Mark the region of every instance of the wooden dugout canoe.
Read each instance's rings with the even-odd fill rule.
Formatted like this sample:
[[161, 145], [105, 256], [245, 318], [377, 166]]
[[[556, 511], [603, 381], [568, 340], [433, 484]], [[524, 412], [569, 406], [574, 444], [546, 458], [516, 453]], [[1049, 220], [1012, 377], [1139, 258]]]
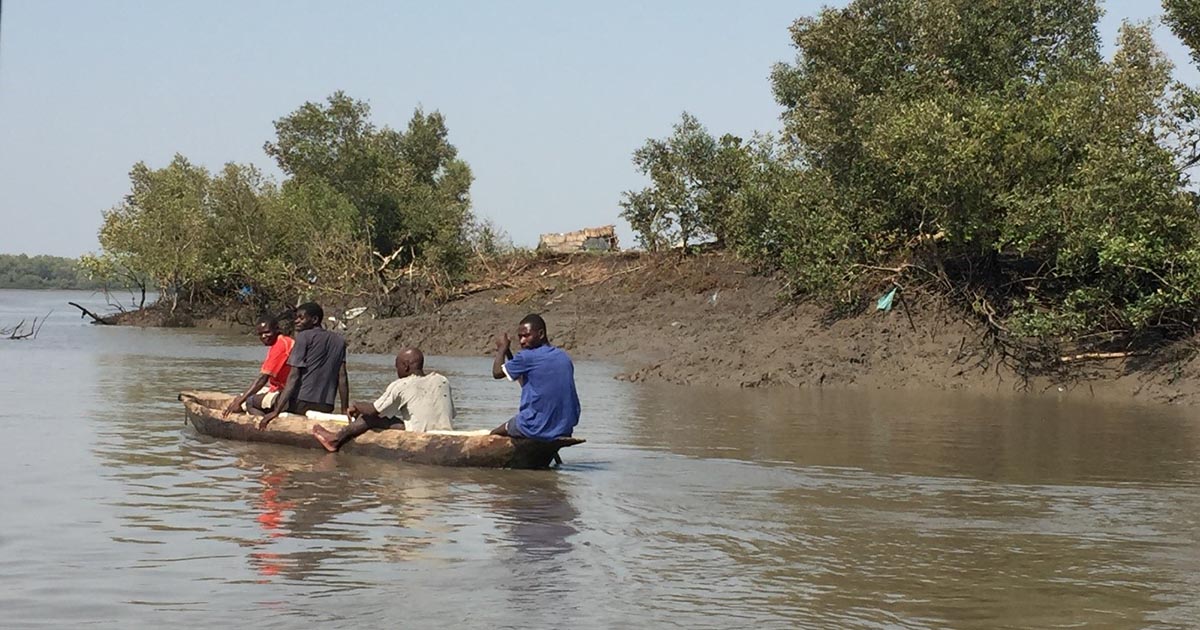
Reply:
[[[415, 433], [397, 430], [368, 431], [345, 444], [339, 452], [430, 465], [529, 469], [548, 468], [560, 449], [582, 443], [583, 439], [568, 437], [547, 441], [490, 435], [485, 431], [466, 431]], [[257, 428], [258, 418], [244, 413], [238, 413], [223, 417], [223, 409], [234, 397], [225, 393], [201, 391], [182, 391], [178, 397], [185, 407], [186, 420], [200, 433], [214, 437], [255, 442], [264, 442], [324, 450], [311, 433], [312, 425], [319, 424], [334, 432], [342, 426], [337, 422], [314, 420], [304, 416], [284, 414], [273, 420], [264, 431]]]

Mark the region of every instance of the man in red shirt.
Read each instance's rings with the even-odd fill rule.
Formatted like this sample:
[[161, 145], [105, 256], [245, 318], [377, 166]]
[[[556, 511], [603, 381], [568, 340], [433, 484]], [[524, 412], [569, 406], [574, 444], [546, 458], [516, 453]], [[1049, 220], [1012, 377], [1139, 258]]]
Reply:
[[256, 325], [256, 332], [263, 344], [269, 348], [258, 377], [246, 391], [233, 399], [224, 411], [225, 415], [244, 410], [259, 414], [271, 409], [288, 378], [290, 368], [287, 361], [294, 344], [293, 338], [280, 334], [278, 322], [273, 316], [263, 316]]

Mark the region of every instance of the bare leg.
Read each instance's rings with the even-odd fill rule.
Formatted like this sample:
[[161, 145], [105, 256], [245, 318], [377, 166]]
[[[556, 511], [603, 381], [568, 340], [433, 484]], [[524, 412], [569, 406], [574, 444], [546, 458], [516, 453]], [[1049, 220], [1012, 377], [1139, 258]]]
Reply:
[[372, 426], [365, 417], [360, 416], [352, 421], [345, 427], [335, 434], [330, 432], [319, 425], [313, 425], [312, 433], [325, 449], [331, 452], [337, 451], [343, 443], [369, 430]]

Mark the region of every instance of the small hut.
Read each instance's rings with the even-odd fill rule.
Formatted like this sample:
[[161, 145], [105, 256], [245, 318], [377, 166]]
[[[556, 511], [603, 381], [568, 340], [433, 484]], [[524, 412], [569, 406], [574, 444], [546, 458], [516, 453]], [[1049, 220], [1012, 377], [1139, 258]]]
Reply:
[[590, 252], [611, 252], [620, 250], [614, 224], [600, 227], [582, 229], [577, 231], [565, 233], [548, 233], [540, 235], [538, 250], [557, 253]]

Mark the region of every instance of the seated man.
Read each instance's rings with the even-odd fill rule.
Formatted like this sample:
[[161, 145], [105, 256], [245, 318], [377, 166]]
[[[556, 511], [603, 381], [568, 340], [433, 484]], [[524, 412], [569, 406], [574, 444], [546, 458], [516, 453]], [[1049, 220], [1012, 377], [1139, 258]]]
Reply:
[[573, 363], [565, 351], [551, 345], [547, 337], [545, 322], [538, 314], [530, 314], [521, 320], [518, 329], [518, 340], [522, 350], [514, 357], [511, 352], [509, 335], [504, 331], [495, 338], [496, 347], [493, 365], [493, 376], [497, 379], [507, 378], [520, 383], [522, 388], [518, 412], [511, 420], [493, 430], [492, 434], [548, 440], [571, 435], [581, 413], [581, 408], [574, 381]]
[[287, 360], [290, 372], [274, 406], [263, 416], [258, 425], [258, 429], [265, 429], [270, 422], [284, 411], [302, 415], [309, 410], [332, 412], [334, 408], [335, 396], [340, 399], [342, 412], [349, 408], [349, 388], [346, 370], [346, 343], [342, 336], [322, 328], [323, 310], [317, 303], [306, 303], [297, 307], [295, 322], [296, 332], [293, 348]]
[[390, 428], [418, 432], [434, 430], [451, 430], [455, 412], [448, 378], [436, 373], [426, 373], [423, 368], [424, 356], [418, 348], [404, 348], [396, 355], [395, 364], [397, 379], [390, 384], [375, 402], [354, 402], [347, 411], [352, 422], [335, 434], [318, 425], [313, 425], [312, 434], [330, 452], [336, 451], [347, 441], [371, 429], [383, 429]]
[[225, 416], [242, 410], [260, 414], [271, 409], [280, 391], [286, 383], [290, 371], [287, 360], [294, 343], [293, 339], [280, 333], [278, 319], [268, 315], [259, 319], [256, 326], [257, 335], [263, 344], [269, 348], [258, 377], [246, 391], [233, 399], [223, 412]]

